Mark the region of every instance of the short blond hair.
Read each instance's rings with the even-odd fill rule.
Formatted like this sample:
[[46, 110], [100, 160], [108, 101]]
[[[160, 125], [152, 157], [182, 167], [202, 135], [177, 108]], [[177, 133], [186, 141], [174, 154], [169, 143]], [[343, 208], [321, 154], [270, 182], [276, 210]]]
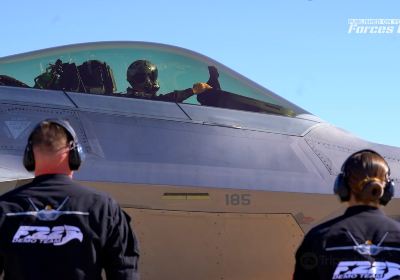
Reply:
[[65, 129], [61, 126], [59, 124], [47, 121], [44, 121], [38, 125], [34, 130], [31, 135], [30, 140], [33, 147], [39, 147], [42, 151], [53, 152], [57, 151], [62, 148], [66, 146], [67, 143], [71, 140], [68, 134]]

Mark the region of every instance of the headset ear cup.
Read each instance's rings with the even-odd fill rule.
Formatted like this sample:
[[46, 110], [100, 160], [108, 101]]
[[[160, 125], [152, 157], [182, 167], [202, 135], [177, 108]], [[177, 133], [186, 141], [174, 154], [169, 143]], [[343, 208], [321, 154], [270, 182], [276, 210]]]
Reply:
[[335, 181], [334, 188], [334, 193], [339, 196], [340, 201], [344, 202], [350, 200], [350, 192], [348, 187], [345, 181], [345, 177], [343, 173], [340, 173], [337, 177]]
[[27, 171], [31, 172], [34, 171], [35, 167], [34, 152], [33, 154], [32, 144], [30, 143], [28, 143], [25, 149], [24, 154], [23, 160], [23, 164]]
[[81, 154], [81, 150], [82, 150], [79, 144], [75, 143], [74, 143], [72, 148], [69, 153], [69, 166], [71, 170], [78, 170], [81, 164], [82, 160]]
[[391, 200], [394, 195], [395, 189], [395, 184], [393, 180], [389, 180], [386, 185], [384, 191], [384, 192], [381, 198], [380, 199], [380, 204], [385, 206], [386, 205], [387, 205], [390, 200]]

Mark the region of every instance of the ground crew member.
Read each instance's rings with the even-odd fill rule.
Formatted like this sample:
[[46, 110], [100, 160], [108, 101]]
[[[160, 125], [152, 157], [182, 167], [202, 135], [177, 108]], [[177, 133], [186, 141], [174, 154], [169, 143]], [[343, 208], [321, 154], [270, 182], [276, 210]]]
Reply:
[[137, 241], [129, 225], [129, 218], [112, 198], [101, 192], [79, 185], [72, 180], [73, 171], [79, 168], [83, 154], [74, 130], [66, 120], [46, 120], [37, 125], [29, 137], [24, 156], [24, 164], [27, 170], [36, 172], [32, 182], [4, 194], [0, 198], [0, 273], [4, 272], [4, 279], [20, 280], [55, 279], [75, 280], [84, 279], [100, 279], [103, 268], [108, 279], [138, 279], [138, 264], [139, 254]]
[[380, 208], [381, 205], [387, 205], [394, 193], [394, 184], [390, 177], [389, 167], [383, 157], [371, 150], [362, 150], [351, 155], [344, 163], [340, 174], [337, 178], [334, 189], [341, 201], [347, 201], [349, 206], [343, 215], [322, 224], [312, 229], [305, 237], [296, 254], [296, 265], [293, 279], [297, 280], [328, 279], [400, 279], [400, 224], [385, 215]]

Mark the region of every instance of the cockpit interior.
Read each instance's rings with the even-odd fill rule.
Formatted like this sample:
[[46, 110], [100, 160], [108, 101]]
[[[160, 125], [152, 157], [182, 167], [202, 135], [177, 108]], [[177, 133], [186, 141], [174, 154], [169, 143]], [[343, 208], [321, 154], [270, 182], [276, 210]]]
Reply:
[[82, 93], [86, 94], [103, 95], [125, 98], [138, 97], [129, 93], [130, 85], [128, 68], [136, 61], [143, 60], [151, 62], [156, 68], [157, 73], [149, 73], [148, 77], [141, 73], [140, 79], [153, 79], [159, 88], [155, 96], [164, 96], [170, 93], [178, 93], [187, 89], [192, 89], [196, 83], [206, 83], [210, 85], [199, 94], [190, 94], [186, 97], [176, 101], [170, 98], [159, 98], [154, 100], [173, 101], [196, 105], [216, 107], [293, 117], [307, 112], [295, 105], [244, 77], [221, 64], [209, 58], [185, 49], [159, 44], [135, 42], [103, 42], [66, 46], [6, 57], [0, 59], [0, 86], [8, 86]]

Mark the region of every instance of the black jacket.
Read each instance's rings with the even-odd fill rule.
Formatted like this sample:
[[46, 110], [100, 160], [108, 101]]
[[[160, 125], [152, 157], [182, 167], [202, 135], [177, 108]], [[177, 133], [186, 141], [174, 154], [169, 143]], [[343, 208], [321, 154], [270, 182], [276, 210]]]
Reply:
[[354, 206], [347, 209], [343, 215], [320, 225], [312, 229], [305, 237], [296, 254], [296, 265], [293, 279], [305, 279], [309, 280], [316, 279], [400, 279], [400, 224], [388, 217], [380, 210], [376, 208], [367, 206]]
[[139, 279], [137, 270], [139, 253], [136, 239], [129, 225], [129, 218], [121, 209], [115, 201], [105, 194], [77, 184], [65, 175], [44, 175], [37, 177], [30, 183], [8, 192], [0, 197], [0, 272], [4, 269], [4, 279], [20, 280], [33, 279], [66, 279], [70, 280], [87, 279], [101, 279], [101, 272], [104, 267], [108, 279]]

